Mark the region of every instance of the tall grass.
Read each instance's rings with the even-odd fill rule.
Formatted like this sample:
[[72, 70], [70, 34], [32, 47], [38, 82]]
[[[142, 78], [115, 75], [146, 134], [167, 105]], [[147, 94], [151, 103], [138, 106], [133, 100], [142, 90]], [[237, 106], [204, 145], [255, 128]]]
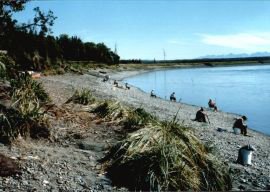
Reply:
[[32, 99], [39, 100], [39, 102], [46, 102], [50, 101], [49, 95], [46, 92], [40, 83], [31, 78], [31, 76], [26, 73], [25, 74], [21, 74], [18, 78], [14, 79], [11, 80], [11, 85], [13, 89], [12, 94], [14, 99], [21, 99], [21, 100], [25, 99], [31, 101]]
[[125, 129], [131, 130], [135, 130], [144, 126], [148, 123], [155, 121], [157, 121], [157, 118], [148, 113], [142, 108], [137, 108], [135, 109], [129, 109], [125, 119], [123, 121], [123, 125]]
[[121, 120], [126, 116], [127, 112], [127, 108], [123, 107], [119, 102], [112, 101], [108, 101], [107, 99], [107, 101], [99, 103], [91, 112], [95, 113], [100, 117], [106, 120], [110, 120], [108, 121], [120, 119]]
[[136, 108], [136, 109], [123, 106], [123, 105], [116, 101], [111, 101], [107, 100], [107, 101], [97, 103], [97, 105], [90, 111], [92, 112], [97, 114], [97, 115], [105, 120], [110, 121], [118, 120], [118, 123], [122, 125], [127, 130], [134, 130], [142, 127], [148, 123], [152, 121], [156, 121], [156, 117], [154, 117], [150, 114], [146, 112], [143, 108]]
[[16, 69], [18, 67], [12, 58], [11, 59], [8, 55], [1, 53], [0, 54], [0, 78], [9, 79], [14, 78]]
[[92, 95], [90, 90], [83, 88], [85, 89], [79, 90], [81, 91], [77, 90], [76, 90], [74, 94], [73, 93], [72, 97], [67, 100], [66, 103], [72, 102], [75, 103], [86, 105], [93, 103], [95, 100], [95, 99]]
[[28, 112], [28, 115], [25, 115], [16, 109], [10, 108], [6, 108], [0, 105], [0, 139], [4, 142], [10, 142], [17, 138], [19, 134], [20, 135], [26, 138], [28, 137], [35, 138], [44, 137], [46, 138], [50, 136], [48, 119], [44, 118], [43, 114], [36, 110], [36, 114], [32, 113], [33, 115], [32, 117]]
[[0, 105], [0, 139], [6, 142], [10, 142], [20, 135], [26, 137], [30, 137], [34, 138], [41, 137], [49, 137], [50, 133], [48, 120], [44, 116], [45, 112], [43, 109], [44, 104], [49, 101], [49, 97], [41, 85], [33, 80], [29, 76], [23, 75], [17, 79], [13, 79], [11, 83], [12, 89], [11, 93], [12, 97], [12, 103], [11, 107]]
[[231, 187], [231, 181], [228, 172], [216, 158], [208, 152], [204, 146], [193, 134], [189, 129], [181, 126], [174, 121], [152, 122], [148, 124], [143, 128], [132, 133], [123, 141], [114, 148], [114, 152], [111, 159], [110, 165], [107, 170], [114, 184], [127, 187], [131, 190], [152, 190], [156, 191], [181, 190], [229, 190]]
[[5, 79], [6, 75], [6, 68], [5, 64], [0, 61], [0, 79]]

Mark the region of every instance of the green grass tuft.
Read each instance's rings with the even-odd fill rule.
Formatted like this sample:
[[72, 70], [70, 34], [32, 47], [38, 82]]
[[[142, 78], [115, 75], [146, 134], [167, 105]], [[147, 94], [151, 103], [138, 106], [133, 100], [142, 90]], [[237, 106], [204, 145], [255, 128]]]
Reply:
[[140, 128], [153, 121], [154, 121], [158, 120], [150, 114], [146, 112], [143, 108], [137, 108], [133, 110], [129, 110], [126, 118], [123, 122], [124, 127], [125, 129], [134, 130]]
[[124, 119], [127, 113], [127, 109], [120, 104], [119, 102], [111, 101], [106, 101], [98, 104], [91, 112], [95, 113], [100, 117], [107, 120], [111, 121], [114, 120], [118, 120], [122, 121], [123, 117]]
[[12, 89], [10, 94], [12, 95], [11, 100], [12, 106], [0, 105], [0, 140], [6, 142], [10, 142], [19, 136], [36, 138], [41, 137], [46, 137], [46, 138], [50, 136], [49, 125], [48, 120], [44, 116], [45, 112], [43, 108], [44, 104], [49, 101], [49, 97], [41, 85], [35, 81], [29, 76], [23, 75], [17, 79], [13, 79], [11, 83]]
[[24, 99], [29, 100], [29, 101], [33, 99], [35, 100], [39, 100], [39, 102], [49, 102], [50, 100], [49, 96], [44, 89], [41, 84], [42, 83], [39, 83], [33, 79], [32, 79], [30, 75], [26, 74], [21, 74], [18, 78], [14, 79], [11, 80], [11, 85], [13, 89], [12, 93], [13, 99], [17, 100], [18, 99]]
[[6, 68], [5, 64], [0, 61], [0, 79], [5, 79], [6, 75]]
[[74, 94], [73, 94], [71, 98], [70, 97], [66, 103], [72, 102], [75, 103], [85, 105], [92, 104], [95, 100], [95, 99], [92, 95], [90, 90], [86, 89], [82, 89], [81, 91], [76, 90]]

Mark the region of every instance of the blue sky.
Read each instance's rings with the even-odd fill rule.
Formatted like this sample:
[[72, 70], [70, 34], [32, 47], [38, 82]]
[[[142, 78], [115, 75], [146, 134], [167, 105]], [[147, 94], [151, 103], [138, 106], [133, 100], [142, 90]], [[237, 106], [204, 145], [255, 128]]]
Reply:
[[270, 51], [270, 1], [256, 0], [174, 0], [168, 1], [164, 0], [44, 0], [28, 2], [25, 10], [15, 15], [17, 20], [26, 22], [33, 17], [33, 8], [38, 6], [45, 11], [52, 10], [57, 18], [53, 27], [53, 35], [65, 34], [78, 36], [84, 41], [99, 42], [103, 42], [113, 50], [116, 43], [118, 52], [122, 59], [163, 59], [163, 49], [166, 54], [166, 59], [182, 59], [195, 58], [206, 55], [214, 55], [234, 53], [248, 53]]

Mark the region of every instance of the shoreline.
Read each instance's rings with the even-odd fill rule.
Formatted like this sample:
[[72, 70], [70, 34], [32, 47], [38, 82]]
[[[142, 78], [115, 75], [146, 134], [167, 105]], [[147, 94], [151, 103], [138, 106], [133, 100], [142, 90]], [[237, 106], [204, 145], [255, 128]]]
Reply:
[[[215, 112], [208, 110], [206, 111], [212, 124], [202, 123], [192, 121], [194, 118], [198, 107], [183, 103], [176, 103], [160, 98], [151, 98], [149, 95], [138, 88], [131, 86], [130, 90], [113, 86], [113, 81], [114, 79], [151, 71], [153, 70], [124, 70], [120, 71], [112, 70], [106, 70], [106, 74], [111, 76], [110, 82], [102, 82], [104, 75], [92, 69], [89, 74], [79, 75], [69, 74], [54, 76], [42, 77], [41, 80], [46, 87], [54, 87], [54, 89], [58, 87], [69, 89], [76, 87], [76, 89], [85, 88], [90, 89], [94, 96], [101, 99], [106, 99], [119, 101], [121, 104], [133, 107], [142, 107], [148, 112], [156, 116], [162, 120], [171, 120], [177, 113], [177, 120], [184, 126], [191, 128], [196, 136], [204, 143], [214, 147], [217, 152], [217, 157], [230, 167], [233, 177], [236, 178], [233, 182], [233, 186], [232, 190], [240, 190], [243, 186], [245, 190], [264, 190], [270, 186], [270, 164], [269, 160], [270, 148], [270, 137], [267, 135], [248, 128], [248, 133], [253, 137], [247, 137], [240, 135], [235, 135], [232, 130], [232, 126], [234, 119], [238, 115], [225, 112]], [[239, 148], [250, 143], [256, 150], [253, 155], [252, 166], [245, 166], [235, 163], [238, 155]], [[60, 91], [58, 91], [59, 97], [68, 96]], [[220, 132], [216, 130], [221, 127], [224, 131]], [[124, 87], [124, 83], [122, 81], [118, 83]]]
[[[135, 70], [122, 71], [114, 72], [110, 73], [111, 79], [116, 80], [122, 82], [127, 78], [143, 74], [148, 73], [165, 70], [179, 69], [183, 69], [202, 68], [206, 68], [225, 67], [234, 67], [232, 66], [227, 66], [229, 65], [222, 66], [218, 65], [220, 66], [209, 67], [204, 65], [199, 65], [190, 67], [189, 66], [181, 67], [182, 66], [176, 67], [161, 68], [155, 69], [137, 70], [133, 71]], [[239, 117], [243, 115], [236, 112], [232, 112], [220, 111], [220, 112]], [[253, 127], [248, 127], [248, 130], [252, 130], [253, 131], [267, 136], [270, 137], [270, 134], [265, 133], [252, 128]], [[255, 64], [251, 63], [253, 64], [245, 64], [233, 65], [236, 66], [251, 66], [266, 65], [270, 65], [270, 64]], [[196, 106], [198, 105], [182, 102], [178, 102], [180, 103], [188, 105], [199, 108], [201, 106]], [[141, 91], [147, 94], [150, 94], [143, 91], [143, 90], [138, 87], [131, 85], [129, 86], [135, 87]], [[160, 99], [167, 100], [163, 98], [161, 96]], [[206, 108], [207, 110], [207, 107], [203, 107]]]

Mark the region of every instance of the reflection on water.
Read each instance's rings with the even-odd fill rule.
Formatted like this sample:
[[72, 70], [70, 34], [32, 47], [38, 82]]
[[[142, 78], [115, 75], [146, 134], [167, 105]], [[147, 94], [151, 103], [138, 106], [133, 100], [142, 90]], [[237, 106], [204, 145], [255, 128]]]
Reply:
[[223, 111], [247, 115], [248, 119], [248, 125], [254, 129], [268, 134], [270, 136], [270, 116], [268, 112], [270, 109], [270, 65], [265, 65], [263, 66], [248, 66], [226, 67], [206, 68], [184, 69], [176, 69], [152, 72], [143, 74], [125, 79], [125, 81], [140, 88], [146, 92], [150, 92], [153, 88], [158, 96], [168, 99], [171, 93], [176, 92], [177, 100], [181, 99], [182, 102], [207, 107], [207, 103], [210, 97], [217, 102], [218, 107]]

